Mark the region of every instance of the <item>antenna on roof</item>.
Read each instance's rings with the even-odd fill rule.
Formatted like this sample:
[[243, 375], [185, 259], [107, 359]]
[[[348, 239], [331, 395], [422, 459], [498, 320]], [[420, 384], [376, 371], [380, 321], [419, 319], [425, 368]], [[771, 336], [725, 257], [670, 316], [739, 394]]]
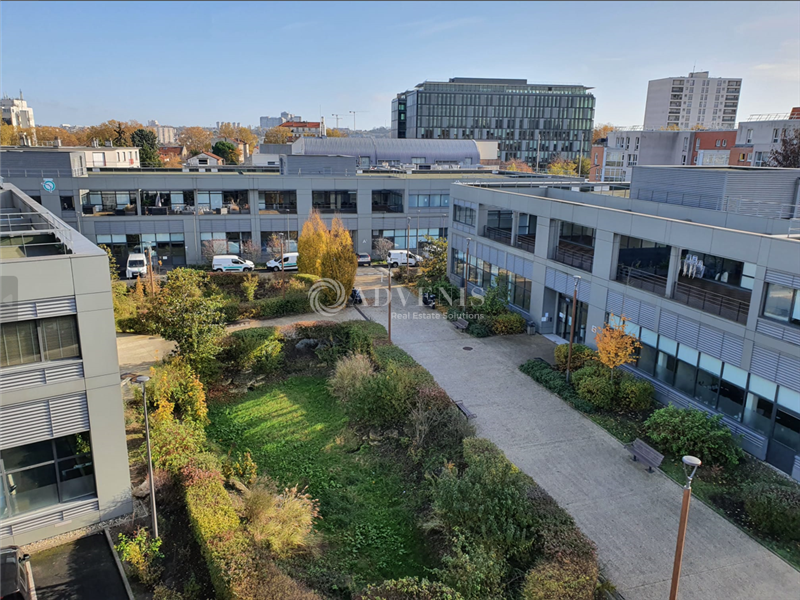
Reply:
[[696, 71], [696, 59], [693, 65], [692, 73], [692, 77]]

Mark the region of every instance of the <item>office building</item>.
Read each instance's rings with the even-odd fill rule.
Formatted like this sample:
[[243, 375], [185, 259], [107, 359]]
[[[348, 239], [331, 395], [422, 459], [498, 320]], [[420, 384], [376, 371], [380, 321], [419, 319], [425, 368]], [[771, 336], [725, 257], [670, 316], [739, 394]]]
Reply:
[[177, 135], [177, 131], [175, 127], [168, 126], [156, 125], [155, 129], [159, 146], [160, 145], [173, 145], [176, 143]]
[[[0, 534], [2, 545], [23, 545], [132, 512], [132, 503], [111, 288], [106, 253], [16, 187], [4, 182], [0, 187], [2, 217], [0, 263], [2, 345], [0, 351]], [[59, 191], [56, 183], [52, 193], [56, 198]], [[57, 199], [51, 204], [60, 210]]]
[[772, 152], [780, 148], [782, 138], [786, 135], [791, 135], [793, 130], [800, 128], [800, 108], [794, 108], [790, 114], [770, 114], [752, 115], [748, 120], [740, 122], [736, 134], [735, 146], [731, 151], [730, 163], [745, 166], [770, 166], [770, 156]]
[[649, 81], [643, 127], [645, 129], [655, 129], [673, 127], [688, 129], [699, 127], [706, 129], [734, 129], [740, 96], [742, 80], [727, 78], [710, 78], [708, 71], [691, 73], [686, 77], [670, 77]]
[[5, 95], [0, 100], [0, 107], [2, 110], [2, 118], [5, 123], [14, 127], [26, 129], [35, 127], [35, 123], [33, 109], [29, 107], [23, 97], [22, 90], [18, 98], [11, 98]]
[[521, 160], [532, 166], [543, 167], [557, 157], [573, 160], [582, 156], [588, 156], [592, 139], [595, 99], [587, 87], [579, 85], [559, 85], [529, 84], [523, 79], [450, 78], [447, 82], [427, 81], [399, 94], [392, 101], [392, 138], [423, 139], [465, 139], [498, 141], [500, 161]]
[[[466, 275], [469, 289], [481, 295], [500, 273], [509, 276], [511, 306], [550, 338], [563, 344], [570, 336], [574, 277], [578, 276], [575, 341], [595, 347], [595, 330], [623, 315], [630, 321], [627, 330], [643, 344], [632, 372], [652, 382], [659, 401], [723, 416], [723, 422], [740, 438], [743, 449], [800, 480], [800, 234], [790, 237], [791, 217], [800, 215], [795, 189], [800, 170], [641, 166], [634, 169], [630, 198], [576, 191], [557, 186], [524, 189], [506, 182], [454, 183], [450, 190], [451, 203], [449, 272], [452, 282], [462, 286]], [[718, 198], [718, 204], [694, 203], [699, 188]], [[787, 206], [784, 213], [776, 216], [773, 203]], [[748, 193], [749, 202], [727, 195]], [[650, 191], [634, 197], [634, 189]], [[469, 246], [469, 268], [464, 264]]]

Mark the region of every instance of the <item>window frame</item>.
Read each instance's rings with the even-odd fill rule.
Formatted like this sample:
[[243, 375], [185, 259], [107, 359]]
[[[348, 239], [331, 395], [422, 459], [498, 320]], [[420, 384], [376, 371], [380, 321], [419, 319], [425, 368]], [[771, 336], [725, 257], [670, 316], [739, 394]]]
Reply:
[[[7, 323], [3, 323], [1, 327], [13, 325], [16, 326], [33, 322], [36, 329], [36, 341], [37, 345], [36, 352], [38, 359], [27, 362], [21, 362], [17, 364], [3, 364], [3, 360], [8, 360], [8, 353], [4, 351], [0, 360], [0, 371], [7, 369], [25, 368], [34, 365], [40, 365], [47, 366], [48, 364], [71, 360], [82, 360], [80, 333], [76, 314], [71, 314], [41, 319], [31, 319]], [[48, 348], [45, 337], [44, 326], [45, 322], [50, 323], [67, 317], [72, 317], [74, 325], [75, 339], [77, 350], [77, 355], [64, 357], [52, 360], [48, 356], [52, 350]], [[0, 345], [5, 344], [5, 337], [0, 334]], [[59, 350], [63, 351], [64, 347], [59, 345]], [[59, 340], [61, 338], [59, 329]]]

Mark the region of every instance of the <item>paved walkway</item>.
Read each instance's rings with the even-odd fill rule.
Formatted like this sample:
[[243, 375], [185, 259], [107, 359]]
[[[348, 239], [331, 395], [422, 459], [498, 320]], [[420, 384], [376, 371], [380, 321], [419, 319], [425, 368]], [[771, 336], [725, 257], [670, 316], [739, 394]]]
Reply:
[[[494, 441], [519, 468], [533, 477], [571, 514], [584, 532], [596, 543], [604, 571], [627, 600], [662, 600], [668, 598], [683, 488], [659, 472], [650, 474], [631, 461], [628, 453], [616, 439], [519, 371], [518, 366], [534, 356], [552, 357], [553, 344], [540, 336], [514, 336], [477, 339], [458, 331], [444, 319], [432, 319], [435, 311], [415, 305], [403, 309], [397, 291], [394, 295], [393, 340], [425, 367], [454, 399], [462, 400], [477, 416], [478, 434]], [[694, 600], [800, 600], [800, 573], [695, 498], [691, 506], [679, 597]], [[385, 326], [387, 309], [366, 307], [363, 312]]]

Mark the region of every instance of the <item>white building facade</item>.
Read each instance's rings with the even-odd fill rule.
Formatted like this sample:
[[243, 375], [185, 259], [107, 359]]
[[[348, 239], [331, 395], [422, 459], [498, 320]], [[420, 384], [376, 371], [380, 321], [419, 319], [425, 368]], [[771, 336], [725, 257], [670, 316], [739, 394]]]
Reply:
[[29, 107], [24, 99], [21, 90], [19, 99], [5, 96], [0, 100], [0, 106], [2, 109], [2, 118], [4, 122], [15, 127], [22, 128], [35, 128], [35, 123], [34, 118], [33, 109]]
[[800, 111], [794, 111], [789, 115], [784, 114], [762, 115], [753, 115], [746, 121], [740, 123], [737, 131], [736, 142], [736, 148], [742, 148], [742, 153], [752, 154], [752, 166], [769, 166], [771, 151], [780, 149], [782, 136], [791, 134], [793, 129], [800, 128]]
[[706, 129], [734, 129], [736, 120], [742, 80], [734, 78], [710, 78], [708, 71], [689, 73], [689, 77], [670, 77], [649, 81], [643, 128], [648, 129], [656, 129], [674, 126], [684, 129], [699, 127]]

